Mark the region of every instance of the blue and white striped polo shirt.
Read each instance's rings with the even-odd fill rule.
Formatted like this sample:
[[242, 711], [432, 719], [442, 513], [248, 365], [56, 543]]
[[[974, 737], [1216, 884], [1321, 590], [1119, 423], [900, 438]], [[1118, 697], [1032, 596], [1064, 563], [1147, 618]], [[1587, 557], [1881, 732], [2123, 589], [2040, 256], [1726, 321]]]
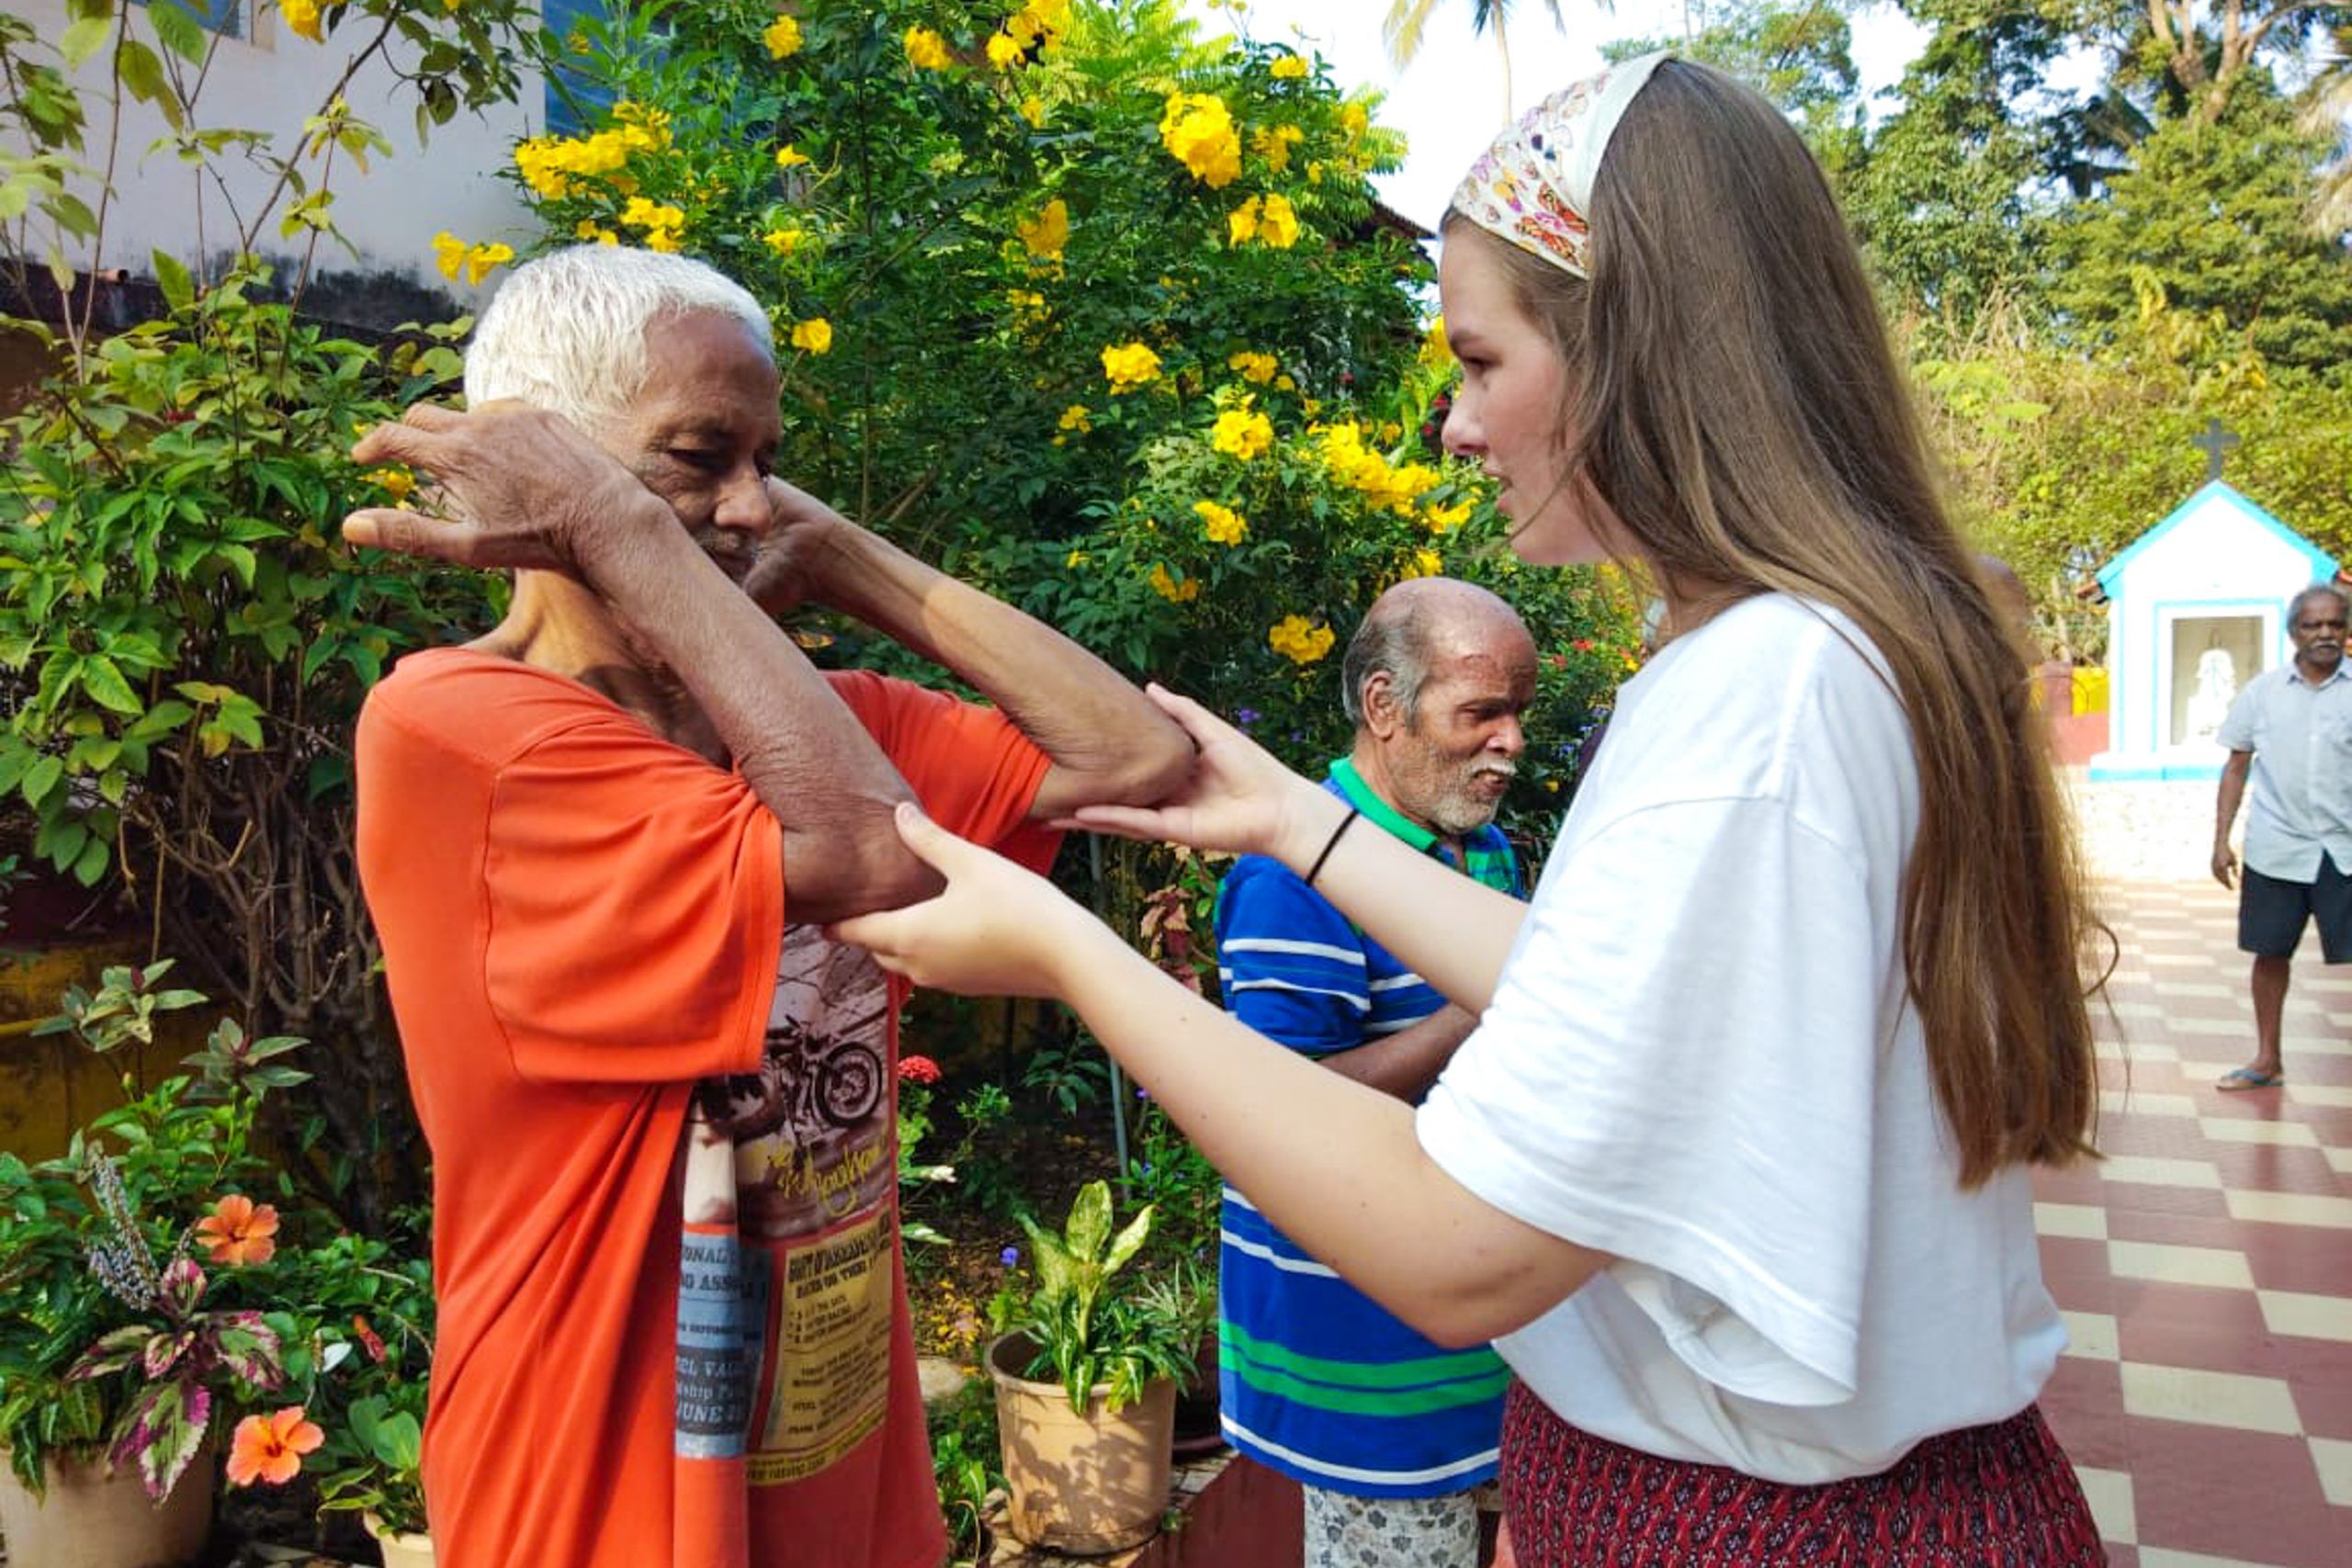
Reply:
[[[1491, 1349], [1449, 1350], [1422, 1337], [1295, 1247], [1228, 1185], [1224, 1194], [1220, 1284], [1220, 1393], [1225, 1437], [1246, 1454], [1308, 1485], [1361, 1496], [1429, 1496], [1469, 1489], [1495, 1474], [1507, 1369]], [[1222, 987], [1227, 1009], [1257, 1031], [1311, 1056], [1348, 1050], [1409, 1026], [1443, 1007], [1444, 998], [1277, 862], [1255, 855], [1239, 860], [1222, 883], [1216, 915]], [[1397, 839], [1453, 863], [1436, 838], [1380, 800], [1344, 758], [1333, 764], [1327, 785]], [[1468, 840], [1465, 871], [1489, 886], [1524, 897], [1510, 842], [1491, 825]]]

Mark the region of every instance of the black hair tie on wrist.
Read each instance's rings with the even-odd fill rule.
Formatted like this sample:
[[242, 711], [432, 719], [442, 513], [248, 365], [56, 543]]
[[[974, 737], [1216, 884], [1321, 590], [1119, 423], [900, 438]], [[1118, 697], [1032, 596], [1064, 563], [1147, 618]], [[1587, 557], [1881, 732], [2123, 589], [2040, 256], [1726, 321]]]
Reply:
[[1347, 815], [1335, 829], [1314, 862], [1304, 880], [1306, 886], [1312, 888], [1317, 876], [1347, 829], [1362, 816], [1361, 810], [1351, 807]]

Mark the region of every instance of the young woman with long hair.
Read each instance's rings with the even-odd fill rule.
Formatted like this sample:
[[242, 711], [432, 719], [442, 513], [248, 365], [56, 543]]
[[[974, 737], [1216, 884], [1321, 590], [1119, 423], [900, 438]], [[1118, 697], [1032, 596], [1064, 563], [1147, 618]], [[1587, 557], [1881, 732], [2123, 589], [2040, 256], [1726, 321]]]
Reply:
[[1660, 588], [1669, 640], [1628, 683], [1528, 907], [1487, 892], [1375, 832], [1193, 704], [1160, 694], [1202, 749], [1186, 796], [1155, 810], [1089, 809], [1089, 827], [1281, 858], [1482, 1022], [1419, 1109], [1274, 1048], [1170, 983], [1048, 885], [902, 813], [901, 832], [949, 881], [941, 898], [842, 928], [919, 983], [1063, 998], [1271, 1221], [1408, 1322], [1446, 1343], [1495, 1339], [1516, 1373], [1503, 1438], [1507, 1522], [1521, 1563], [2081, 1563], [2104, 1561], [2080, 1488], [2033, 1404], [2065, 1339], [2039, 1269], [2027, 1168], [2088, 1155], [2098, 1097], [2083, 961], [2098, 931], [2029, 703], [2026, 661], [1950, 523], [1854, 247], [1807, 151], [1768, 102], [1712, 69], [1657, 56], [1620, 64], [1543, 104], [1472, 169], [1446, 218], [1440, 291], [1464, 376], [1445, 439], [1495, 478], [1515, 551], [1535, 564], [1636, 563]]

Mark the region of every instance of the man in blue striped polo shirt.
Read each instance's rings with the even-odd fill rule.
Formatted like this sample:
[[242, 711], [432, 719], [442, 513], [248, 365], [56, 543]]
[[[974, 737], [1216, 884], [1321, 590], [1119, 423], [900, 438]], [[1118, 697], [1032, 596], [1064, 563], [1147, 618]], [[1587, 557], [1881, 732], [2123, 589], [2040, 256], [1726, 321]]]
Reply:
[[[1491, 1349], [1447, 1350], [1420, 1337], [1294, 1246], [1229, 1185], [1224, 1192], [1219, 1367], [1224, 1434], [1240, 1451], [1299, 1481], [1305, 1489], [1306, 1568], [1476, 1568], [1479, 1529], [1473, 1492], [1496, 1472], [1506, 1369]], [[1459, 581], [1430, 577], [1397, 584], [1372, 605], [1342, 660], [1343, 703], [1357, 729], [1351, 755], [1333, 762], [1327, 784], [1383, 829], [1489, 885], [1525, 897], [1513, 852], [1492, 822], [1525, 744], [1520, 720], [1536, 693], [1536, 649], [1521, 620], [1495, 594]], [[1221, 885], [1216, 924], [1225, 1005], [1247, 1024], [1329, 1067], [1409, 1102], [1419, 1100], [1475, 1023], [1276, 861], [1241, 858]]]

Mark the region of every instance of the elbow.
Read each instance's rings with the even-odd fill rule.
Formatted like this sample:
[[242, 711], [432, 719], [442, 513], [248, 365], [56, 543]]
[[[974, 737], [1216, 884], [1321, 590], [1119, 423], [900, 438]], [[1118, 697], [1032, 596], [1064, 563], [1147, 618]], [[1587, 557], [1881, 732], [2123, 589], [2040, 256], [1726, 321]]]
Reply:
[[1465, 1349], [1484, 1347], [1498, 1337], [1514, 1331], [1541, 1314], [1539, 1311], [1515, 1311], [1493, 1295], [1448, 1291], [1442, 1298], [1423, 1303], [1413, 1313], [1397, 1314], [1432, 1343], [1448, 1349]]
[[1488, 1344], [1498, 1333], [1509, 1330], [1487, 1330], [1470, 1314], [1456, 1311], [1441, 1315], [1425, 1314], [1419, 1321], [1410, 1321], [1413, 1327], [1431, 1343], [1449, 1350], [1477, 1348]]
[[1522, 1263], [1498, 1274], [1469, 1269], [1451, 1280], [1420, 1280], [1419, 1300], [1383, 1304], [1430, 1341], [1450, 1349], [1476, 1348], [1520, 1330], [1555, 1309], [1584, 1286], [1605, 1258], [1579, 1247], [1549, 1256], [1539, 1263]]
[[797, 923], [824, 923], [899, 908], [937, 896], [945, 887], [942, 877], [900, 841], [885, 802], [876, 823], [862, 829], [824, 833], [786, 831], [784, 860], [788, 918]]
[[1102, 804], [1130, 806], [1152, 806], [1175, 795], [1190, 777], [1196, 753], [1188, 736], [1170, 721], [1159, 718], [1117, 761], [1107, 766], [1101, 780], [1099, 799]]

